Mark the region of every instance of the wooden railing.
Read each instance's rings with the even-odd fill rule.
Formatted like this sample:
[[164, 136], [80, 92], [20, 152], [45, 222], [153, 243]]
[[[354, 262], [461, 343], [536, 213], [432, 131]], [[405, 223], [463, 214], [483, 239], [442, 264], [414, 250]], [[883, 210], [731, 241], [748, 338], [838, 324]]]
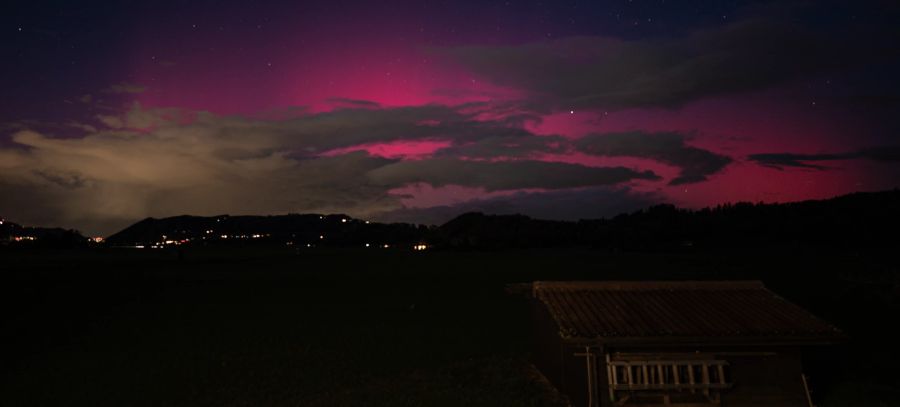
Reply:
[[670, 404], [670, 393], [679, 392], [702, 393], [711, 405], [718, 404], [720, 399], [718, 391], [732, 387], [727, 377], [728, 361], [709, 359], [689, 359], [687, 360], [611, 360], [607, 362], [610, 399], [623, 405], [626, 400], [635, 396], [634, 392], [643, 392], [645, 396], [659, 397], [662, 404]]

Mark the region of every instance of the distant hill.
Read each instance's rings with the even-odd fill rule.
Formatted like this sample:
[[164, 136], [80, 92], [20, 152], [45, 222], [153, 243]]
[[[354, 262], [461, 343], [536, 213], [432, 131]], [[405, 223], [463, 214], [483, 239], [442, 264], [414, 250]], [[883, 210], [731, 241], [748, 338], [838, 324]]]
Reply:
[[[398, 223], [387, 224], [358, 220], [345, 215], [295, 214], [275, 216], [179, 216], [160, 219], [147, 218], [107, 238], [106, 245], [114, 246], [238, 245], [255, 244], [296, 245], [300, 247], [411, 247], [426, 242], [430, 247], [459, 249], [488, 249], [558, 247], [582, 247], [616, 251], [693, 250], [732, 248], [799, 248], [803, 247], [844, 249], [875, 248], [900, 249], [900, 189], [882, 192], [856, 193], [825, 200], [777, 204], [735, 203], [697, 210], [687, 210], [664, 204], [607, 219], [583, 220], [577, 222], [540, 220], [521, 215], [487, 215], [479, 213], [464, 214], [438, 227]], [[73, 230], [24, 227], [4, 220], [0, 228], [0, 245], [21, 245], [30, 244], [65, 245], [86, 244], [86, 239]]]
[[83, 246], [88, 243], [88, 239], [81, 235], [78, 231], [59, 228], [48, 228], [23, 226], [19, 224], [0, 217], [0, 245], [18, 247], [74, 247]]
[[465, 214], [440, 227], [431, 238], [432, 242], [441, 246], [467, 248], [512, 248], [576, 246], [616, 250], [691, 250], [708, 248], [801, 247], [834, 248], [900, 248], [900, 190], [871, 193], [856, 193], [826, 200], [776, 204], [736, 203], [698, 210], [687, 210], [664, 204], [609, 219], [585, 220], [574, 222], [536, 220], [521, 215], [491, 216], [480, 214]]
[[560, 247], [578, 245], [580, 240], [578, 223], [565, 221], [539, 220], [522, 215], [487, 215], [480, 213], [468, 213], [455, 218], [439, 227], [430, 240], [443, 246], [467, 248], [543, 247]]
[[274, 243], [307, 246], [356, 246], [411, 245], [419, 243], [426, 233], [427, 227], [401, 223], [384, 224], [358, 220], [345, 215], [292, 214], [275, 216], [235, 216], [223, 215], [210, 217], [180, 216], [159, 219], [147, 218], [107, 238], [105, 243], [115, 246], [151, 246], [191, 244], [270, 244]]

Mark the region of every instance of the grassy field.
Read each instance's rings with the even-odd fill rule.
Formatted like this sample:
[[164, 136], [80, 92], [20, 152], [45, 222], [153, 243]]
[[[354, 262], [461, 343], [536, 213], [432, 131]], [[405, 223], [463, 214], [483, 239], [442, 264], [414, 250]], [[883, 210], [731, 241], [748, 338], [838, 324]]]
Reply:
[[552, 390], [542, 383], [529, 364], [528, 308], [524, 299], [504, 293], [505, 284], [546, 279], [763, 279], [770, 288], [845, 329], [853, 339], [846, 345], [811, 353], [807, 366], [820, 406], [897, 405], [900, 394], [895, 368], [898, 335], [891, 328], [898, 310], [897, 260], [887, 255], [802, 253], [628, 254], [560, 250], [408, 253], [385, 250], [315, 250], [248, 249], [227, 251], [195, 250], [178, 254], [164, 251], [0, 252], [2, 311], [2, 381], [0, 405], [21, 406], [321, 406], [350, 405], [435, 406], [548, 406], [565, 405]]

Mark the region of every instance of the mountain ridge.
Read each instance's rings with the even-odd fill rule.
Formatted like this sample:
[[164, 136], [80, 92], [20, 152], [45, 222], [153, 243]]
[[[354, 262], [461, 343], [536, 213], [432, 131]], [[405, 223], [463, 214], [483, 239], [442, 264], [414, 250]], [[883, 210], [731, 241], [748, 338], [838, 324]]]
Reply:
[[436, 247], [488, 249], [536, 247], [587, 247], [620, 250], [648, 250], [738, 246], [757, 247], [776, 245], [820, 245], [830, 247], [880, 246], [893, 244], [898, 238], [890, 232], [900, 227], [900, 189], [879, 192], [859, 192], [822, 200], [813, 200], [785, 203], [746, 203], [725, 204], [696, 210], [678, 208], [670, 204], [661, 204], [610, 218], [567, 221], [536, 219], [523, 215], [491, 215], [475, 212], [465, 213], [439, 226], [370, 222], [339, 214], [300, 214], [257, 216], [220, 215], [209, 217], [185, 215], [160, 219], [146, 218], [107, 238], [107, 243], [114, 245], [145, 245], [170, 241], [179, 244], [194, 242], [223, 243], [238, 240], [316, 246], [414, 245], [423, 242]]

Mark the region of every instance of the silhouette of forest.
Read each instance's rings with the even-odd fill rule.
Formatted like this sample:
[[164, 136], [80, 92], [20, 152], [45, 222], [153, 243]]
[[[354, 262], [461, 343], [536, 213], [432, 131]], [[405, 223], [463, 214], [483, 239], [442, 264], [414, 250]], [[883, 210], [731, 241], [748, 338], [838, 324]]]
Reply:
[[[383, 246], [407, 248], [423, 242], [436, 249], [488, 250], [520, 248], [554, 248], [573, 247], [615, 251], [685, 251], [736, 248], [783, 248], [853, 249], [894, 247], [897, 241], [896, 231], [900, 226], [900, 189], [882, 192], [856, 193], [825, 200], [788, 203], [735, 203], [697, 210], [681, 209], [669, 204], [662, 204], [607, 219], [568, 221], [541, 220], [522, 215], [488, 215], [480, 213], [466, 213], [440, 226], [370, 222], [343, 215], [296, 214], [273, 216], [181, 216], [159, 219], [147, 218], [107, 238], [106, 244], [111, 246], [180, 244], [197, 245], [295, 245], [299, 247], [340, 247]], [[84, 246], [86, 239], [75, 230], [30, 228], [7, 222], [0, 226], [0, 241], [13, 246]], [[34, 241], [14, 241], [14, 236], [36, 236]]]
[[896, 231], [900, 225], [900, 191], [851, 194], [827, 200], [778, 204], [752, 203], [727, 204], [699, 210], [680, 209], [666, 203], [609, 219], [585, 220], [575, 222], [536, 220], [522, 215], [492, 216], [476, 213], [462, 215], [437, 229], [429, 239], [440, 246], [468, 248], [589, 247], [601, 249], [632, 251], [663, 250], [687, 250], [733, 248], [813, 247], [820, 248], [872, 248], [894, 246], [897, 241]]

